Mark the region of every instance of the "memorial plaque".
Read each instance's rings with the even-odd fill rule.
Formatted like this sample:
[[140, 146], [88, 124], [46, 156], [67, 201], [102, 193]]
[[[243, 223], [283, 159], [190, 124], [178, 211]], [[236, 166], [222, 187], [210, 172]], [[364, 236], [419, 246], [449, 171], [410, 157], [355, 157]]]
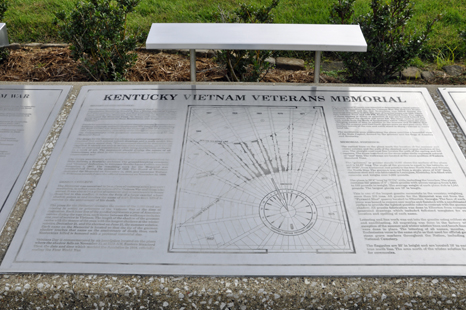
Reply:
[[44, 272], [214, 275], [466, 275], [465, 253], [466, 195], [466, 161], [426, 89], [416, 88], [353, 88], [242, 86], [119, 86], [84, 86], [79, 95], [20, 226], [1, 266], [2, 272]]
[[34, 86], [0, 85], [0, 169], [1, 173], [0, 184], [0, 229], [2, 229], [14, 205], [23, 185], [56, 118], [72, 86]]
[[447, 104], [453, 115], [457, 121], [464, 133], [466, 133], [466, 88], [439, 88], [439, 91], [442, 96], [444, 100]]

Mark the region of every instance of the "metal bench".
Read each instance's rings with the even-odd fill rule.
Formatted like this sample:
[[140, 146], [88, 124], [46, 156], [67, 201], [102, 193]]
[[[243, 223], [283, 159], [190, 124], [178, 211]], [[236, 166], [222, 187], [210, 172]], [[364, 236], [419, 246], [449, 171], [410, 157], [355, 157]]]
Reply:
[[196, 82], [195, 49], [270, 50], [315, 51], [315, 63], [314, 82], [319, 83], [321, 55], [322, 51], [347, 52], [363, 52], [367, 51], [367, 45], [359, 25], [334, 25], [312, 24], [271, 24], [209, 23], [153, 23], [146, 41], [146, 49], [190, 49], [191, 81]]

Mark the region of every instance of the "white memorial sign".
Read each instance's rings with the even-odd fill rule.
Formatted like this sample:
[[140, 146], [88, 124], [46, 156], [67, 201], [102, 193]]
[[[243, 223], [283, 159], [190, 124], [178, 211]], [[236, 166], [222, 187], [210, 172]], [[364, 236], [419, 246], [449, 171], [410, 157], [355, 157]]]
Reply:
[[0, 230], [2, 229], [14, 205], [23, 185], [54, 122], [72, 86], [34, 86], [0, 85], [0, 170], [1, 174], [0, 181]]
[[84, 87], [81, 91], [21, 224], [1, 266], [3, 272], [59, 272], [211, 275], [466, 275], [466, 232], [466, 162], [426, 89], [412, 88], [373, 88], [178, 86], [119, 86]]
[[439, 91], [445, 101], [450, 109], [453, 115], [457, 121], [463, 131], [466, 132], [466, 88], [439, 88]]

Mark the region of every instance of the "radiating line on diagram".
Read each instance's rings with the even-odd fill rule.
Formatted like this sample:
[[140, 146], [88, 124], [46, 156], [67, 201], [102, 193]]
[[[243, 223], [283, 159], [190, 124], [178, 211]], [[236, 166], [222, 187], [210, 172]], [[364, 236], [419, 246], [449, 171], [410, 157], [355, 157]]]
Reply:
[[334, 160], [322, 107], [303, 106], [299, 107], [261, 106], [189, 106], [188, 114], [176, 195], [169, 251], [180, 252], [209, 252], [218, 253], [262, 251], [261, 253], [308, 252], [318, 253], [322, 252], [353, 253], [354, 248], [346, 216], [345, 206], [340, 195], [340, 182], [334, 168]]

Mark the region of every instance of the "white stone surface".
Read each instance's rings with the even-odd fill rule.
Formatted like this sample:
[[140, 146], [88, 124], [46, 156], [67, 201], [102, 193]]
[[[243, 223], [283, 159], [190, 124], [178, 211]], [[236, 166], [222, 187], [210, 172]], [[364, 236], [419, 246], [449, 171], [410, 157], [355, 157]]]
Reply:
[[439, 88], [439, 91], [452, 113], [458, 123], [463, 131], [466, 132], [466, 88], [456, 87], [458, 88]]
[[364, 37], [358, 25], [331, 25], [309, 24], [230, 24], [208, 23], [153, 23], [146, 42], [146, 48], [151, 49], [231, 49], [274, 50], [297, 50], [365, 52], [367, 47]]
[[2, 271], [217, 275], [465, 275], [463, 233], [458, 229], [464, 222], [466, 179], [464, 174], [465, 160], [427, 91], [419, 88], [352, 88], [241, 86], [84, 86], [76, 103], [1, 267]]
[[71, 87], [67, 86], [30, 86], [0, 85], [0, 169], [1, 173], [0, 184], [0, 229], [2, 229], [12, 209], [36, 158], [64, 102]]

